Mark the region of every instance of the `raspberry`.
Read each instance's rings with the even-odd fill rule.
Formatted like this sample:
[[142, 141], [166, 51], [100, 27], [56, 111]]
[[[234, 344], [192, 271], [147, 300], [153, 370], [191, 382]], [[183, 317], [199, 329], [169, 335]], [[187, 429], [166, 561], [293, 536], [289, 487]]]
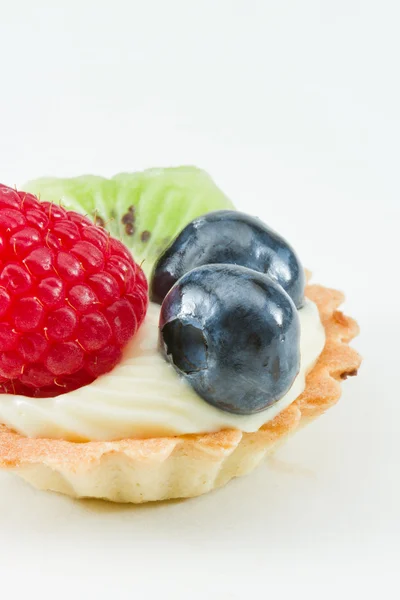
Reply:
[[123, 348], [135, 333], [144, 319], [148, 304], [147, 283], [143, 272], [122, 243], [110, 237], [106, 230], [94, 224], [87, 218], [54, 204], [42, 202], [32, 195], [16, 191], [0, 184], [0, 392], [38, 397], [50, 397], [59, 395], [88, 384], [101, 375], [111, 370], [121, 359]]

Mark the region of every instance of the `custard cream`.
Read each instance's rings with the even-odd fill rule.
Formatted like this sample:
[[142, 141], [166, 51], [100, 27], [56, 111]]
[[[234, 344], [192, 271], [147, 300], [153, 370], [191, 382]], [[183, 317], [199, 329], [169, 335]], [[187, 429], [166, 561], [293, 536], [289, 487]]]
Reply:
[[240, 429], [245, 432], [254, 432], [288, 406], [304, 391], [307, 372], [313, 367], [325, 344], [325, 332], [320, 320], [317, 306], [307, 299], [304, 306], [299, 312], [301, 331], [300, 343], [301, 361], [300, 371], [288, 393], [277, 402], [260, 413], [242, 416], [225, 412], [208, 404], [177, 373], [158, 351], [158, 335], [159, 305], [150, 304], [145, 320], [139, 331], [126, 348], [121, 362], [109, 373], [100, 377], [90, 385], [54, 398], [32, 398], [0, 394], [0, 422], [23, 435], [30, 437], [59, 438], [72, 441], [108, 441], [126, 438], [140, 438], [212, 432], [228, 428]]

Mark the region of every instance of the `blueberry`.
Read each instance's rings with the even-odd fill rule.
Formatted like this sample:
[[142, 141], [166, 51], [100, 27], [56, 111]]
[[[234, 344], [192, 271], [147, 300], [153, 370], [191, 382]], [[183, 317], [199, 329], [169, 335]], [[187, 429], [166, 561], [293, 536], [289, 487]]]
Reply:
[[241, 266], [213, 264], [196, 268], [185, 275], [175, 284], [164, 299], [161, 309], [159, 328], [159, 342], [160, 350], [177, 371], [205, 401], [225, 411], [240, 414], [251, 414], [261, 411], [281, 398], [290, 388], [299, 370], [300, 360], [300, 326], [298, 314], [294, 303], [282, 287], [266, 275]]
[[235, 264], [247, 267], [265, 274], [279, 283], [292, 299], [298, 309], [303, 305], [305, 281], [304, 270], [296, 254], [286, 241], [257, 218], [239, 212], [228, 210], [221, 210], [206, 214], [189, 223], [160, 257], [153, 270], [150, 293], [151, 300], [161, 304], [166, 294], [178, 279], [195, 267], [210, 264]]

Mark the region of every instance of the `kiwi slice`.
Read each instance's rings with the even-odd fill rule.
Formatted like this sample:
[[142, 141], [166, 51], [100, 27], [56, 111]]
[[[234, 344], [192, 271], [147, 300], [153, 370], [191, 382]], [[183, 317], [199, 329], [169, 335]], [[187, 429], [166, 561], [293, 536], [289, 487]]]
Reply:
[[42, 200], [60, 202], [65, 207], [90, 216], [99, 224], [107, 228], [111, 234], [121, 240], [131, 251], [136, 261], [142, 264], [145, 273], [148, 277], [156, 260], [177, 235], [191, 220], [210, 211], [233, 207], [232, 203], [215, 184], [206, 172], [193, 166], [183, 166], [170, 168], [156, 168], [134, 173], [120, 173], [110, 179], [89, 175], [72, 178], [42, 178], [25, 183], [23, 189], [36, 195]]

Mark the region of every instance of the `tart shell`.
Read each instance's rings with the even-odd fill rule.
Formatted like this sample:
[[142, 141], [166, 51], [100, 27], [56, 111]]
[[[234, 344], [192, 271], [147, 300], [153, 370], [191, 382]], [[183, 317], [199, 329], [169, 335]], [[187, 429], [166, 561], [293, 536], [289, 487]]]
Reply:
[[225, 430], [215, 433], [145, 439], [126, 439], [118, 441], [81, 443], [39, 438], [27, 438], [0, 424], [0, 467], [18, 475], [39, 489], [56, 491], [74, 497], [100, 498], [116, 502], [137, 503], [198, 496], [226, 484], [232, 478], [249, 473], [282, 441], [298, 428], [321, 414], [336, 402], [341, 394], [341, 381], [352, 375], [356, 375], [361, 362], [360, 355], [347, 344], [359, 332], [357, 323], [336, 309], [344, 300], [343, 293], [317, 285], [307, 285], [306, 294], [318, 307], [326, 335], [325, 346], [316, 364], [307, 376], [305, 390], [293, 403], [255, 433], [247, 433], [236, 430]]

